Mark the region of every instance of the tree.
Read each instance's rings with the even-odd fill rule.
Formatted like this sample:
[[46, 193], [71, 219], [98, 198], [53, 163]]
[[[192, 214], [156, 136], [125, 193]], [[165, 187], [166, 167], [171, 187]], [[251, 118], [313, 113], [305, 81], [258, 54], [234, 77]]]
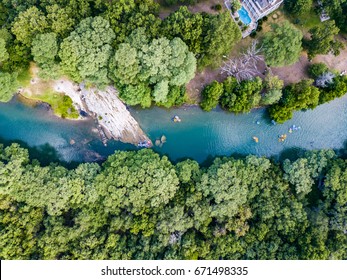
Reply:
[[172, 13], [162, 21], [162, 34], [166, 37], [170, 39], [177, 37], [181, 38], [187, 45], [190, 51], [197, 55], [202, 52], [202, 42], [203, 38], [202, 34], [203, 30], [203, 16], [199, 13], [191, 13], [186, 6], [181, 6], [176, 12]]
[[169, 108], [173, 106], [179, 106], [183, 105], [186, 100], [186, 88], [183, 84], [183, 86], [169, 86], [169, 89], [166, 100], [165, 102], [161, 102], [157, 103], [159, 106], [163, 106], [167, 108]]
[[145, 84], [143, 83], [139, 83], [141, 84], [133, 85], [129, 85], [123, 86], [120, 90], [120, 98], [127, 104], [131, 106], [139, 105], [140, 104], [142, 108], [146, 108], [150, 107], [152, 102], [151, 93], [151, 88]]
[[128, 43], [120, 44], [115, 54], [111, 58], [109, 67], [111, 71], [110, 70], [110, 75], [115, 82], [131, 85], [129, 84], [136, 84], [139, 82], [137, 77], [140, 71], [139, 59], [138, 56], [137, 49], [133, 47]]
[[44, 34], [40, 34], [35, 37], [32, 43], [32, 47], [31, 51], [34, 58], [34, 61], [38, 63], [41, 67], [44, 66], [48, 67], [54, 64], [56, 56], [57, 56], [58, 50], [57, 38], [55, 33], [48, 33]]
[[226, 62], [224, 64], [221, 68], [221, 72], [224, 73], [224, 72], [231, 76], [235, 77], [239, 82], [243, 80], [248, 80], [253, 78], [259, 73], [258, 68], [258, 63], [263, 63], [264, 61], [263, 57], [259, 54], [262, 49], [257, 47], [258, 41], [254, 40], [251, 45], [241, 57], [233, 58]]
[[331, 169], [327, 172], [327, 176], [325, 182], [325, 187], [323, 191], [323, 194], [327, 199], [330, 205], [329, 213], [331, 218], [330, 225], [333, 229], [337, 231], [346, 233], [347, 229], [347, 220], [346, 216], [347, 212], [346, 204], [347, 200], [347, 166], [345, 161], [335, 161]]
[[308, 13], [311, 9], [313, 4], [313, 1], [311, 0], [285, 0], [284, 3], [285, 7], [287, 10], [287, 11], [296, 15], [304, 15]]
[[313, 80], [302, 80], [301, 82], [287, 86], [284, 90], [283, 97], [279, 103], [274, 105], [269, 108], [269, 113], [271, 118], [277, 122], [282, 123], [287, 120], [292, 118], [292, 112], [298, 110], [309, 109], [313, 109], [319, 104], [320, 90], [312, 85]]
[[[67, 7], [62, 7], [56, 4], [54, 4], [46, 7], [47, 13], [47, 20], [49, 24], [49, 26], [53, 33], [55, 33], [58, 37], [63, 38], [67, 37], [72, 30], [73, 32], [73, 28], [76, 22], [75, 15], [76, 17], [76, 9], [75, 12], [71, 12], [71, 8]], [[80, 10], [80, 8], [77, 9]]]
[[344, 0], [322, 0], [320, 8], [325, 10], [332, 19], [334, 19], [338, 27], [344, 32], [346, 32], [346, 25], [347, 19], [346, 14], [347, 8], [346, 1]]
[[9, 30], [6, 28], [1, 28], [0, 31], [0, 38], [4, 40], [5, 42], [5, 44], [9, 44], [12, 41], [13, 37]]
[[59, 56], [61, 59], [61, 68], [63, 72], [71, 77], [74, 81], [79, 82], [86, 81], [101, 86], [107, 85], [109, 81], [108, 76], [108, 63], [111, 56], [112, 50], [111, 44], [115, 36], [107, 20], [106, 20], [101, 17], [90, 17], [81, 21], [75, 30], [71, 33], [69, 37], [65, 38], [62, 44], [59, 52]]
[[154, 101], [158, 103], [162, 102], [166, 102], [169, 91], [169, 86], [168, 81], [164, 80], [158, 82], [154, 87], [153, 93]]
[[293, 185], [295, 186], [295, 190], [297, 195], [302, 199], [305, 198], [306, 195], [310, 193], [314, 184], [314, 182], [312, 178], [311, 177], [310, 171], [308, 167], [308, 164], [307, 159], [300, 159], [292, 163], [289, 160], [285, 160], [283, 164], [283, 169], [286, 173], [284, 177], [285, 178]]
[[[159, 104], [168, 104], [173, 102], [173, 96], [180, 98], [180, 91], [173, 91], [169, 88], [179, 87], [183, 86], [194, 77], [196, 66], [196, 60], [194, 56], [188, 49], [187, 45], [179, 38], [175, 38], [171, 40], [163, 37], [150, 41], [146, 35], [145, 30], [142, 28], [134, 31], [128, 38], [128, 42], [120, 44], [110, 62], [109, 67], [110, 76], [116, 84], [122, 88], [134, 89], [140, 84], [146, 85], [153, 89], [152, 99]], [[136, 92], [126, 90], [120, 94], [124, 100], [132, 100], [132, 103], [142, 103], [139, 94], [132, 94]], [[151, 104], [146, 101], [145, 104]], [[133, 96], [126, 96], [129, 94]]]
[[11, 73], [1, 72], [0, 73], [0, 102], [6, 102], [10, 101], [18, 88], [17, 73], [9, 74]]
[[2, 12], [6, 12], [3, 14], [7, 16], [3, 19], [4, 23], [13, 22], [13, 20], [17, 17], [20, 12], [23, 12], [29, 8], [34, 6], [37, 5], [37, 0], [5, 0], [1, 2], [0, 7], [2, 8]]
[[317, 26], [309, 30], [311, 34], [311, 40], [307, 41], [308, 49], [308, 53], [310, 60], [318, 54], [325, 54], [332, 53], [336, 56], [339, 55], [340, 51], [344, 46], [339, 40], [335, 39], [335, 37], [339, 32], [339, 28], [335, 26], [335, 22], [333, 20], [322, 23], [320, 26]]
[[328, 66], [326, 64], [322, 63], [315, 63], [310, 65], [309, 64], [308, 72], [310, 77], [314, 79], [315, 79], [322, 75], [323, 74], [327, 73], [329, 70]]
[[7, 60], [9, 57], [9, 55], [6, 48], [6, 41], [2, 38], [0, 38], [0, 63]]
[[2, 67], [4, 71], [13, 72], [20, 71], [27, 68], [29, 66], [30, 58], [31, 60], [30, 48], [16, 41], [10, 43], [7, 47], [7, 51], [9, 55], [9, 59], [8, 59], [2, 63]]
[[228, 55], [236, 43], [241, 40], [241, 32], [239, 28], [235, 22], [231, 19], [229, 12], [225, 12], [217, 15], [207, 15], [204, 19], [204, 23], [203, 34], [205, 34], [203, 44], [203, 51], [199, 60], [199, 64], [202, 66], [210, 65], [215, 66], [219, 65], [223, 55]]
[[222, 107], [231, 112], [238, 113], [248, 113], [253, 108], [258, 105], [261, 99], [260, 93], [263, 87], [262, 80], [258, 77], [254, 79], [250, 80], [244, 80], [239, 84], [235, 78], [228, 77], [228, 79], [224, 83], [224, 92], [220, 99], [220, 103]]
[[201, 108], [206, 111], [210, 111], [216, 107], [218, 105], [219, 99], [223, 93], [224, 89], [223, 88], [223, 84], [216, 81], [213, 81], [213, 82], [205, 87], [202, 93], [203, 99], [201, 103], [200, 104]]
[[37, 7], [33, 6], [24, 11], [20, 13], [13, 23], [12, 32], [16, 37], [17, 40], [30, 48], [32, 41], [37, 34], [45, 33], [48, 28], [48, 23], [44, 14]]
[[281, 99], [282, 95], [282, 90], [284, 85], [283, 81], [278, 78], [278, 76], [273, 76], [272, 74], [268, 73], [266, 74], [264, 81], [264, 87], [266, 92], [264, 94], [261, 99], [260, 103], [263, 105], [270, 105], [276, 103]]
[[231, 0], [230, 3], [232, 12], [234, 13], [241, 9], [242, 7], [242, 6], [239, 0]]
[[286, 21], [280, 25], [274, 24], [272, 28], [272, 32], [266, 33], [263, 42], [263, 47], [265, 58], [266, 64], [277, 67], [279, 66], [290, 65], [294, 63], [299, 59], [302, 48], [302, 33], [292, 25]]
[[243, 160], [228, 160], [216, 159], [206, 172], [202, 175], [200, 184], [197, 185], [197, 190], [201, 192], [211, 204], [212, 208], [211, 216], [216, 218], [219, 222], [227, 220], [233, 217], [238, 213], [241, 206], [245, 205], [251, 191], [250, 186], [254, 185], [262, 178], [263, 174], [267, 171], [270, 166], [270, 162], [265, 159], [261, 159], [250, 156]]
[[184, 42], [180, 39], [176, 38], [170, 41], [165, 38], [160, 38], [152, 41], [146, 50], [144, 47], [141, 64], [141, 72], [140, 74], [142, 79], [148, 79], [150, 84], [158, 83], [164, 79], [168, 79], [170, 85], [175, 85], [177, 86], [184, 85], [194, 77], [196, 66], [196, 60], [191, 52], [189, 52], [188, 48]]
[[103, 15], [110, 23], [111, 27], [116, 35], [115, 44], [123, 43], [126, 39], [132, 32], [138, 28], [144, 28], [146, 35], [152, 38], [158, 37], [159, 33], [159, 28], [161, 21], [159, 17], [158, 18], [159, 5], [152, 0], [121, 0], [119, 1], [110, 1], [106, 2], [106, 10]]
[[319, 99], [319, 103], [322, 104], [330, 101], [336, 98], [337, 98], [341, 97], [346, 94], [347, 90], [347, 77], [345, 76], [338, 76], [332, 79], [332, 83], [329, 84], [325, 87], [320, 89], [321, 93]]
[[109, 158], [104, 165], [105, 169], [96, 180], [99, 182], [98, 191], [103, 198], [104, 204], [106, 211], [110, 211], [114, 212], [121, 208], [125, 209], [135, 215], [139, 215], [149, 212], [166, 204], [173, 198], [178, 188], [179, 181], [176, 175], [174, 167], [165, 156], [161, 158], [151, 150], [142, 150], [137, 153], [133, 152], [119, 152]]

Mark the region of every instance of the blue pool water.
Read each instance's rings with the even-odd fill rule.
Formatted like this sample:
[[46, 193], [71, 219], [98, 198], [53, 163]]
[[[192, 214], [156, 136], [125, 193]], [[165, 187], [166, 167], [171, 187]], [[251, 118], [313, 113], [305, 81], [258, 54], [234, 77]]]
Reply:
[[242, 6], [242, 7], [238, 12], [239, 16], [241, 20], [245, 25], [249, 25], [251, 23], [251, 19], [246, 9]]

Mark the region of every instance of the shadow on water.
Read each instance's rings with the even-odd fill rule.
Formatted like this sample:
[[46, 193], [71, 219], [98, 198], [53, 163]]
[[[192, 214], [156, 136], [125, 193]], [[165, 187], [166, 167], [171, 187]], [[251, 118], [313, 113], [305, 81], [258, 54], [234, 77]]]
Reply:
[[336, 151], [340, 158], [341, 157], [343, 159], [347, 159], [347, 139], [344, 143], [343, 148]]
[[285, 149], [276, 157], [279, 162], [283, 162], [285, 159], [289, 159], [290, 161], [294, 161], [303, 156], [304, 156], [305, 152], [307, 152], [307, 150], [299, 147], [293, 147]]
[[64, 161], [60, 160], [60, 156], [56, 149], [48, 143], [41, 145], [33, 147], [28, 145], [26, 142], [19, 140], [7, 140], [1, 137], [0, 138], [0, 143], [4, 145], [4, 147], [7, 147], [15, 143], [19, 144], [22, 148], [24, 148], [28, 150], [30, 160], [34, 160], [35, 159], [39, 161], [42, 167], [43, 166], [47, 166], [51, 164], [52, 163], [57, 163], [69, 169], [72, 169], [77, 167], [80, 163], [75, 161], [69, 162]]

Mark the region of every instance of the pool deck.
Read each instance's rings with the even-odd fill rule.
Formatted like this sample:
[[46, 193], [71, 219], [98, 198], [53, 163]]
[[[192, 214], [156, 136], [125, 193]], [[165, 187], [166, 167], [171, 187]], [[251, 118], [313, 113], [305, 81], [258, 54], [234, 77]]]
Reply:
[[[251, 19], [251, 21], [249, 25], [247, 25], [247, 29], [243, 30], [242, 31], [242, 26], [239, 26], [241, 30], [242, 34], [242, 38], [245, 38], [251, 34], [253, 30], [255, 30], [257, 27], [257, 21], [253, 18], [249, 12], [246, 7], [243, 6], [246, 11]], [[240, 22], [239, 21], [243, 22], [239, 19], [240, 20], [236, 20], [236, 18], [240, 18], [240, 17], [238, 12], [233, 13], [231, 9], [230, 2], [229, 0], [225, 0], [224, 4], [229, 11], [231, 16], [235, 22], [236, 23]], [[244, 23], [243, 26], [245, 26]]]
[[[278, 9], [283, 2], [283, 0], [239, 0], [243, 8], [247, 11], [248, 15], [251, 19], [251, 24], [247, 25], [247, 29], [243, 30], [244, 24], [240, 27], [242, 33], [242, 37], [244, 38], [251, 34], [253, 30], [257, 29], [257, 25], [258, 20]], [[225, 0], [225, 7], [229, 10], [232, 17], [237, 24], [240, 20], [236, 20], [239, 16], [238, 12], [233, 13], [231, 7], [230, 0]]]

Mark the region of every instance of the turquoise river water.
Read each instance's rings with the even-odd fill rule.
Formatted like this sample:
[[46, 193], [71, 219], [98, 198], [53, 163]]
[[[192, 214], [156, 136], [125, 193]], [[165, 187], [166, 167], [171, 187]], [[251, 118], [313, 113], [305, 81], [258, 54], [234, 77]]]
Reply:
[[[197, 107], [189, 107], [167, 110], [155, 107], [147, 110], [142, 110], [134, 108], [130, 109], [135, 118], [153, 142], [164, 134], [168, 141], [161, 147], [152, 147], [155, 151], [166, 155], [173, 161], [185, 158], [192, 158], [201, 163], [215, 156], [228, 155], [242, 155], [253, 154], [263, 156], [277, 156], [303, 149], [317, 149], [328, 148], [339, 149], [343, 148], [347, 139], [347, 96], [305, 112], [296, 112], [293, 119], [282, 125], [273, 125], [263, 109], [257, 109], [248, 114], [236, 115], [217, 109], [209, 113], [204, 112]], [[15, 99], [8, 103], [0, 105], [0, 142], [7, 144], [14, 142], [19, 142], [30, 149], [32, 155], [45, 163], [60, 160], [68, 162], [94, 161], [103, 159], [116, 150], [136, 150], [135, 146], [114, 141], [110, 141], [107, 147], [103, 146], [95, 129], [95, 125], [92, 120], [82, 121], [73, 121], [63, 120], [54, 116], [45, 108], [40, 106], [35, 108], [23, 105]], [[175, 123], [170, 119], [177, 114], [183, 121], [179, 123]], [[283, 142], [278, 142], [278, 135], [287, 134], [287, 139]], [[292, 125], [300, 126], [301, 130], [288, 131]], [[260, 142], [254, 143], [253, 136], [257, 136]], [[70, 144], [72, 139], [76, 144]]]

